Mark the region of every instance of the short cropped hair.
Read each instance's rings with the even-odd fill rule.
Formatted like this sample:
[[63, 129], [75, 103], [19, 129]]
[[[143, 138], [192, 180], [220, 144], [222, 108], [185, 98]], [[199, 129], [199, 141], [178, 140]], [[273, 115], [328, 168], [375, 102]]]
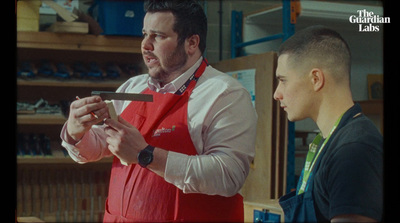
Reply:
[[313, 63], [309, 65], [314, 65], [329, 69], [337, 80], [339, 80], [343, 77], [350, 79], [351, 65], [351, 53], [348, 45], [338, 32], [326, 27], [317, 25], [319, 26], [312, 26], [304, 29], [297, 32], [291, 37], [281, 44], [277, 55], [288, 54], [290, 63], [300, 66], [305, 64], [303, 63]]
[[200, 39], [199, 48], [202, 54], [204, 52], [206, 47], [207, 27], [207, 18], [202, 7], [197, 1], [193, 0], [149, 0], [145, 2], [144, 8], [146, 12], [154, 13], [157, 12], [171, 12], [175, 17], [175, 23], [173, 29], [178, 35], [178, 45], [183, 44], [186, 39], [194, 35], [199, 35]]

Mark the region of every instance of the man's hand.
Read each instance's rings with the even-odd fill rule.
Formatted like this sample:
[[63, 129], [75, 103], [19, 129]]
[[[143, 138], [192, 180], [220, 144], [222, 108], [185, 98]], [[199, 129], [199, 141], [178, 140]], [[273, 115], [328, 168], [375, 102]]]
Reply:
[[128, 164], [134, 164], [138, 163], [137, 157], [138, 153], [148, 145], [138, 129], [122, 118], [123, 117], [118, 116], [118, 121], [110, 119], [106, 119], [105, 124], [109, 126], [105, 128], [105, 133], [109, 136], [105, 139], [108, 144], [108, 149], [116, 156], [122, 161]]
[[[91, 96], [74, 101], [71, 103], [69, 117], [67, 123], [67, 132], [70, 137], [75, 141], [79, 141], [84, 135], [92, 126], [92, 125], [96, 124], [100, 122], [104, 119], [108, 117], [108, 109], [106, 103], [102, 101], [102, 99], [98, 96]], [[92, 112], [98, 116], [98, 118], [94, 117], [91, 113]]]

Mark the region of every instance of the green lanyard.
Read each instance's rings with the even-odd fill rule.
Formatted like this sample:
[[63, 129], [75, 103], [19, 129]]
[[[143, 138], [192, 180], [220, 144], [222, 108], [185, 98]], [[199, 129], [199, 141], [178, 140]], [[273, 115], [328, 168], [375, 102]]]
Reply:
[[302, 183], [300, 188], [298, 192], [298, 195], [302, 193], [304, 193], [310, 174], [313, 168], [315, 163], [326, 144], [337, 127], [343, 115], [343, 113], [335, 123], [329, 134], [321, 146], [317, 154], [316, 153], [318, 146], [323, 138], [321, 133], [318, 134], [314, 139], [310, 145], [309, 143], [309, 150], [307, 154], [306, 160], [303, 172]]

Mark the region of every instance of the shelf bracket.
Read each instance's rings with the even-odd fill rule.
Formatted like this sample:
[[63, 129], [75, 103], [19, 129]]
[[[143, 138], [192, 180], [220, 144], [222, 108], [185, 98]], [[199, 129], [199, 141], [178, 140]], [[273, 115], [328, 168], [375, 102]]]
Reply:
[[[295, 178], [295, 123], [288, 120], [288, 138], [287, 161], [287, 165], [286, 188], [286, 193], [289, 193], [291, 190], [296, 188], [295, 183], [296, 185]], [[284, 41], [291, 37], [295, 32], [295, 25], [296, 19], [293, 20], [292, 15], [296, 18], [295, 5], [298, 0], [283, 0], [283, 5], [282, 9], [283, 11], [282, 15], [283, 15], [282, 19], [283, 25], [283, 41]]]
[[241, 56], [240, 47], [238, 50], [237, 44], [241, 43], [243, 42], [242, 37], [242, 31], [243, 15], [242, 11], [237, 11], [233, 10], [231, 13], [231, 58], [235, 58], [239, 56]]

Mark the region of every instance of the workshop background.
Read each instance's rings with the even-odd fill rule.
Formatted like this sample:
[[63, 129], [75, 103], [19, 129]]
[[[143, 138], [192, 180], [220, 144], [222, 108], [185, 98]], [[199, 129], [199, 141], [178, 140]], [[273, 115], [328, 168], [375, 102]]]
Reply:
[[[141, 57], [141, 33], [144, 14], [142, 1], [88, 0], [56, 0], [52, 1], [18, 0], [16, 4], [17, 32], [17, 144], [17, 200], [16, 215], [20, 221], [73, 222], [102, 222], [107, 191], [112, 158], [106, 158], [100, 161], [83, 165], [75, 163], [61, 146], [60, 131], [68, 116], [69, 106], [76, 96], [83, 97], [89, 96], [93, 90], [113, 91], [130, 77], [147, 72]], [[338, 31], [349, 44], [352, 54], [352, 66], [351, 87], [354, 100], [360, 103], [365, 113], [383, 134], [383, 23], [377, 32], [360, 32], [358, 24], [349, 23], [349, 16], [358, 14], [357, 10], [365, 9], [383, 17], [382, 1], [377, 0], [355, 1], [332, 1], [256, 0], [250, 1], [218, 0], [198, 1], [203, 5], [208, 19], [208, 35], [205, 56], [212, 65], [226, 73], [255, 68], [255, 105], [259, 118], [257, 130], [256, 157], [242, 192], [245, 202], [245, 221], [283, 221], [282, 211], [277, 203], [279, 197], [294, 188], [302, 168], [309, 144], [317, 132], [317, 127], [310, 119], [288, 124], [285, 114], [273, 100], [272, 95], [275, 85], [276, 52], [286, 35], [311, 25], [326, 25]], [[284, 26], [291, 26], [293, 30], [284, 30]], [[266, 40], [276, 34], [280, 37]]]

